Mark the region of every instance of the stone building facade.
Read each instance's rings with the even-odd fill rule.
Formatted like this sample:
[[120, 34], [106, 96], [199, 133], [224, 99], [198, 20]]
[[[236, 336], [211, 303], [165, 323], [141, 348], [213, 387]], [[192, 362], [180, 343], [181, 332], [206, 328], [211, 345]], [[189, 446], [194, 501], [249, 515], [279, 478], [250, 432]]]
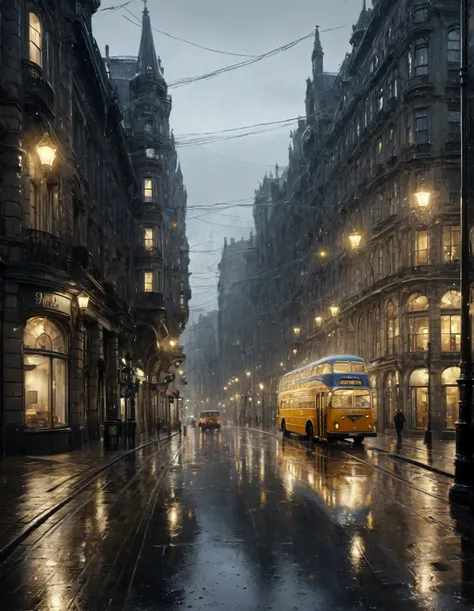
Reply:
[[189, 326], [186, 333], [186, 381], [188, 385], [186, 390], [187, 402], [187, 415], [198, 416], [200, 412], [206, 409], [220, 409], [219, 400], [219, 367], [218, 344], [218, 311], [214, 310], [205, 315], [201, 315], [198, 320]]
[[[391, 428], [396, 407], [404, 408], [409, 430], [422, 431], [426, 427], [430, 405], [433, 429], [451, 435], [457, 416], [457, 385], [460, 341], [459, 296], [459, 190], [460, 117], [458, 76], [460, 55], [459, 10], [458, 2], [427, 3], [410, 0], [375, 0], [369, 10], [365, 4], [351, 37], [351, 47], [337, 75], [324, 72], [322, 47], [317, 31], [312, 59], [312, 77], [307, 81], [306, 114], [292, 135], [287, 169], [265, 178], [256, 193], [254, 211], [256, 229], [254, 261], [246, 276], [252, 285], [252, 306], [260, 323], [255, 326], [254, 360], [265, 367], [264, 377], [269, 381], [283, 371], [329, 354], [353, 353], [363, 356], [368, 363], [379, 430]], [[235, 332], [242, 342], [246, 326]]]
[[[137, 422], [137, 434], [148, 435], [153, 417], [149, 412], [153, 393], [146, 384], [157, 381], [158, 372], [139, 359], [142, 326], [149, 322], [151, 341], [158, 300], [162, 319], [167, 317], [166, 303], [177, 303], [171, 282], [163, 285], [161, 297], [154, 295], [151, 306], [144, 302], [140, 261], [142, 198], [140, 176], [129, 153], [134, 143], [122, 126], [123, 117], [112, 82], [92, 34], [91, 18], [100, 5], [100, 0], [54, 2], [47, 0], [4, 0], [1, 10], [0, 75], [0, 236], [1, 414], [2, 454], [55, 452], [81, 447], [89, 441], [102, 438], [105, 421]], [[183, 299], [177, 323], [173, 313], [167, 334], [162, 332], [154, 346], [163, 367], [172, 361], [165, 337], [178, 336], [186, 320], [186, 303]], [[178, 189], [172, 196], [181, 212], [179, 244], [183, 247], [185, 198]], [[172, 239], [165, 247], [175, 255], [180, 250]], [[185, 256], [181, 261], [172, 259], [174, 266], [187, 265]]]

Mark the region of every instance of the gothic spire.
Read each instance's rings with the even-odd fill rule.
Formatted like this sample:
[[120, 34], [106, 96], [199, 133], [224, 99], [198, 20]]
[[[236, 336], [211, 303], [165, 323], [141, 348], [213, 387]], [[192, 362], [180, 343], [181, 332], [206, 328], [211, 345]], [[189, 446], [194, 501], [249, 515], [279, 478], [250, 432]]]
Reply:
[[155, 49], [152, 31], [149, 13], [146, 0], [144, 0], [144, 6], [142, 22], [142, 32], [137, 64], [137, 74], [142, 75], [151, 75], [158, 79], [163, 79], [162, 72], [159, 65]]
[[316, 26], [315, 33], [315, 37], [313, 50], [312, 57], [313, 70], [313, 74], [323, 74], [323, 59], [324, 55], [320, 39], [319, 30], [319, 26]]

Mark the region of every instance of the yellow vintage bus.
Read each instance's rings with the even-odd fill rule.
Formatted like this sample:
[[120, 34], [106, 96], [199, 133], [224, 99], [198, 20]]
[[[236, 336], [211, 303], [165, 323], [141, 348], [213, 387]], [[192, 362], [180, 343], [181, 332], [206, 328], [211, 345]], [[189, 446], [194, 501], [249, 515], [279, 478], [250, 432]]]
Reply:
[[353, 438], [356, 444], [362, 443], [365, 437], [376, 437], [375, 422], [368, 377], [365, 363], [361, 357], [348, 355], [330, 356], [285, 374], [280, 381], [278, 396], [278, 421], [280, 429], [285, 436], [294, 433], [324, 440]]

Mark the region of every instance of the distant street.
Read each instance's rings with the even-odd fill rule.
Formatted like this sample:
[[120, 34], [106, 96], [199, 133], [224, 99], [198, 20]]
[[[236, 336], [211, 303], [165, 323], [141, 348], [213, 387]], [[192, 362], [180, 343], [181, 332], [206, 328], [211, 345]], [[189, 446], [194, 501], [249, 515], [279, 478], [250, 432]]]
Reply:
[[228, 427], [219, 432], [203, 433], [191, 428], [188, 436], [150, 447], [113, 465], [101, 478], [34, 533], [0, 569], [1, 609], [16, 610], [73, 609], [77, 611], [191, 609], [351, 610], [356, 609], [430, 610], [473, 609], [474, 554], [465, 551], [473, 546], [455, 534], [446, 499], [449, 480], [416, 467], [392, 461], [388, 456], [343, 443], [310, 451], [293, 440], [287, 442], [270, 435]]

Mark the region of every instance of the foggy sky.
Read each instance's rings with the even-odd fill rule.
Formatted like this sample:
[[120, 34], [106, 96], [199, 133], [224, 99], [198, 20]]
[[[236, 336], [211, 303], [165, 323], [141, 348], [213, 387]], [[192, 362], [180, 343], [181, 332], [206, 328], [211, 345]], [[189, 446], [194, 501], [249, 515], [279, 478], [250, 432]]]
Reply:
[[[199, 205], [251, 197], [264, 174], [273, 170], [275, 163], [286, 166], [290, 132], [287, 127], [277, 131], [231, 141], [178, 149], [188, 195], [188, 213], [187, 230], [191, 253], [192, 320], [202, 311], [216, 307], [217, 266], [224, 237], [247, 238], [253, 225], [252, 207], [228, 209], [220, 213], [191, 209]], [[359, 15], [362, 0], [216, 0], [147, 0], [152, 26], [176, 36], [219, 50], [257, 55], [283, 45], [308, 33], [317, 25], [322, 29], [348, 26], [333, 32], [321, 33], [326, 71], [337, 71], [349, 46], [351, 27]], [[288, 51], [209, 80], [170, 90], [173, 100], [171, 122], [175, 135], [205, 132], [289, 118], [304, 114], [305, 79], [310, 76], [313, 39], [308, 39]], [[212, 53], [169, 38], [154, 30], [155, 45], [164, 67], [166, 81], [202, 74], [240, 61], [244, 58]], [[108, 43], [111, 55], [137, 55], [141, 29], [125, 19], [124, 15], [132, 19], [125, 9], [99, 12], [93, 22], [94, 33], [102, 53]], [[126, 7], [141, 19], [143, 2], [136, 0]], [[103, 0], [101, 9], [122, 4], [126, 0]]]

